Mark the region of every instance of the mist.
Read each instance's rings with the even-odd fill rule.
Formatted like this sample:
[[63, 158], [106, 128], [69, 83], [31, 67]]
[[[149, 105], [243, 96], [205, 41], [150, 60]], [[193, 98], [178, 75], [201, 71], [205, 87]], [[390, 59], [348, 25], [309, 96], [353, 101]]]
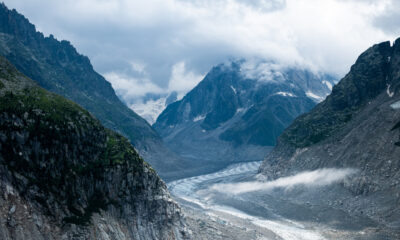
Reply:
[[325, 168], [312, 171], [305, 171], [292, 176], [284, 177], [276, 179], [277, 180], [262, 182], [264, 181], [252, 181], [239, 183], [227, 184], [216, 184], [211, 186], [210, 190], [226, 193], [235, 194], [240, 194], [249, 192], [260, 191], [265, 191], [272, 190], [276, 188], [290, 189], [298, 186], [315, 187], [320, 187], [329, 185], [334, 183], [339, 182], [357, 173], [357, 169], [346, 168], [342, 169], [332, 168]]

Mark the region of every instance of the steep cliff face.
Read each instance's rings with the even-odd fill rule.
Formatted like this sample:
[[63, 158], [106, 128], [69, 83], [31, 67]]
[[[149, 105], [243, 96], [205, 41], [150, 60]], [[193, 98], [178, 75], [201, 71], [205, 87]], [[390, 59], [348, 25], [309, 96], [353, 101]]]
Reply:
[[0, 213], [2, 217], [0, 221], [0, 239], [181, 239], [186, 236], [179, 207], [171, 199], [164, 183], [155, 172], [137, 153], [127, 139], [116, 133], [103, 127], [91, 114], [74, 103], [39, 87], [31, 80], [22, 75], [6, 59], [0, 58]]
[[35, 26], [16, 11], [7, 9], [6, 5], [0, 4], [0, 54], [5, 57], [21, 72], [38, 83], [43, 88], [61, 95], [77, 103], [86, 109], [102, 122], [106, 127], [118, 132], [127, 137], [144, 158], [148, 161], [158, 170], [164, 171], [173, 168], [173, 162], [176, 158], [163, 144], [161, 139], [148, 123], [125, 105], [119, 100], [110, 84], [94, 70], [88, 58], [79, 54], [73, 46], [67, 41], [58, 41], [51, 35], [45, 38], [42, 33], [36, 31]]
[[333, 89], [332, 94], [310, 112], [299, 117], [281, 135], [275, 148], [266, 158], [259, 171], [272, 178], [277, 178], [305, 170], [312, 170], [325, 167], [348, 168], [356, 168], [358, 172], [351, 181], [345, 181], [342, 185], [353, 193], [354, 198], [342, 207], [349, 209], [356, 209], [362, 206], [363, 213], [394, 229], [400, 229], [400, 146], [399, 142], [400, 98], [400, 40], [396, 40], [393, 46], [386, 42], [372, 46], [359, 57], [349, 72]]
[[249, 62], [243, 60], [219, 65], [213, 68], [201, 82], [181, 100], [171, 104], [162, 112], [153, 126], [160, 134], [170, 148], [193, 163], [193, 168], [205, 166], [206, 161], [209, 167], [223, 167], [232, 162], [247, 161], [261, 161], [275, 143], [277, 138], [286, 127], [299, 115], [310, 110], [317, 103], [309, 95], [325, 97], [330, 91], [329, 86], [333, 85], [333, 78], [326, 76], [319, 76], [303, 69], [286, 68], [271, 62], [261, 62], [248, 67]]

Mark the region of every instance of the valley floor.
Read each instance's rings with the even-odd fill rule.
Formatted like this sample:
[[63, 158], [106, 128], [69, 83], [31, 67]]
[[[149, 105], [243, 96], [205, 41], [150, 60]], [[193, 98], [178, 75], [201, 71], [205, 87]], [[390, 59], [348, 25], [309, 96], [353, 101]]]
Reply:
[[271, 190], [238, 194], [215, 190], [212, 186], [229, 183], [238, 184], [245, 181], [256, 181], [256, 175], [260, 162], [239, 163], [215, 173], [175, 181], [167, 184], [174, 197], [181, 205], [186, 216], [189, 227], [192, 232], [193, 239], [265, 239], [302, 240], [365, 239], [373, 240], [390, 239], [397, 239], [398, 235], [387, 229], [377, 222], [364, 215], [361, 210], [355, 207], [349, 211], [343, 206], [343, 201], [352, 201], [353, 196], [337, 183], [322, 187], [312, 188], [301, 186], [289, 189], [275, 189]]

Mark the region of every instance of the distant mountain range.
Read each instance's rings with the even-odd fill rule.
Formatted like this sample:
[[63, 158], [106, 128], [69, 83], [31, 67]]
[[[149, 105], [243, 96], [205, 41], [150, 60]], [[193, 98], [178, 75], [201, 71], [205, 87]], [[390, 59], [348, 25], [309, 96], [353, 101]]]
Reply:
[[147, 122], [124, 104], [116, 95], [110, 83], [94, 70], [88, 58], [78, 53], [74, 47], [67, 41], [58, 41], [51, 35], [45, 38], [42, 33], [36, 31], [35, 26], [15, 10], [10, 10], [2, 3], [0, 9], [0, 54], [8, 59], [22, 73], [39, 83], [39, 85], [48, 90], [59, 94], [77, 103], [88, 110], [108, 128], [112, 129], [126, 136], [145, 159], [151, 163], [162, 175], [170, 169], [176, 170], [175, 162], [178, 158], [165, 147], [160, 137]]
[[272, 62], [261, 61], [254, 63], [243, 60], [218, 65], [211, 70], [202, 81], [181, 100], [171, 104], [162, 112], [153, 126], [163, 138], [168, 147], [192, 163], [193, 168], [198, 168], [199, 172], [220, 168], [232, 162], [247, 161], [261, 161], [275, 143], [277, 138], [282, 132], [297, 116], [310, 110], [319, 101], [329, 94], [335, 82], [334, 78], [328, 75], [319, 75], [305, 69], [284, 67]]
[[330, 95], [308, 113], [297, 118], [283, 133], [279, 138], [277, 146], [266, 158], [261, 167], [260, 172], [272, 179], [291, 175], [298, 172], [326, 168], [352, 168], [358, 171], [352, 179], [341, 183], [346, 192], [350, 191], [353, 197], [349, 199], [341, 195], [339, 190], [335, 196], [336, 200], [329, 207], [338, 208], [356, 215], [368, 216], [376, 222], [379, 229], [388, 229], [392, 233], [397, 233], [397, 235], [386, 239], [399, 239], [400, 233], [400, 150], [400, 39], [397, 39], [392, 47], [390, 42], [384, 42], [373, 46], [360, 55], [348, 74], [334, 87]]

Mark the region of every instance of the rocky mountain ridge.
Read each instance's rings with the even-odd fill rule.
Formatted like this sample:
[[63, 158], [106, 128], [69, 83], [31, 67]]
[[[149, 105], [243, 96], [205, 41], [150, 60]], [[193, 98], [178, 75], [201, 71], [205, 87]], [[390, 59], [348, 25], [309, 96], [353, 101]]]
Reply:
[[[334, 84], [334, 78], [327, 76], [319, 76], [307, 70], [283, 67], [271, 62], [261, 62], [251, 67], [245, 59], [215, 66], [200, 83], [181, 100], [171, 104], [162, 112], [153, 126], [163, 138], [168, 147], [189, 161], [194, 168], [205, 166], [216, 167], [210, 171], [223, 167], [232, 162], [253, 161], [261, 161], [265, 155], [275, 144], [276, 139], [295, 117], [310, 110], [315, 104], [316, 96], [325, 97], [330, 91], [330, 86]], [[310, 99], [309, 94], [315, 97]]]
[[183, 239], [188, 237], [179, 207], [171, 198], [164, 183], [150, 166], [140, 157], [127, 139], [116, 133], [103, 127], [90, 113], [74, 103], [58, 95], [48, 92], [20, 73], [8, 61], [1, 57], [0, 64], [0, 212], [2, 216], [0, 222], [0, 239], [105, 239]]
[[15, 10], [10, 10], [2, 3], [0, 9], [0, 54], [7, 58], [19, 71], [35, 81], [42, 87], [50, 91], [61, 95], [77, 103], [86, 109], [102, 122], [106, 127], [118, 132], [127, 137], [144, 158], [160, 171], [161, 175], [170, 168], [174, 168], [174, 162], [178, 158], [166, 148], [159, 136], [146, 121], [122, 103], [115, 93], [110, 83], [94, 70], [88, 58], [78, 53], [71, 43], [65, 40], [59, 41], [52, 36], [44, 37], [42, 33], [36, 31], [35, 26]]
[[281, 135], [275, 148], [266, 158], [260, 168], [260, 172], [272, 179], [290, 175], [302, 171], [323, 168], [354, 168], [359, 172], [350, 180], [342, 183], [344, 188], [352, 193], [354, 198], [337, 207], [351, 211], [362, 209], [358, 214], [363, 214], [391, 229], [392, 232], [400, 233], [400, 178], [399, 174], [400, 164], [399, 132], [398, 128], [400, 116], [400, 38], [391, 46], [391, 42], [384, 42], [373, 46], [360, 55], [348, 74], [334, 87], [331, 95], [309, 112], [297, 118]]

